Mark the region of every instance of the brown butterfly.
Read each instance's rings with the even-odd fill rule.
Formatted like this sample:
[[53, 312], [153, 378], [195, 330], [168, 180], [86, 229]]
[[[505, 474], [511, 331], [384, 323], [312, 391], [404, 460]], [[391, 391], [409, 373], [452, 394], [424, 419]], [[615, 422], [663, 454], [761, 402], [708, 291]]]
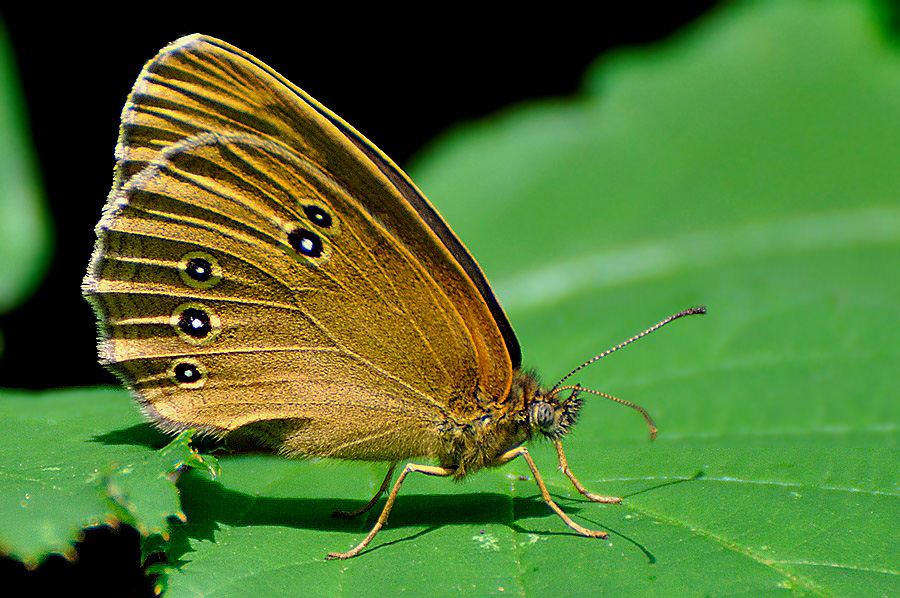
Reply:
[[[475, 260], [402, 170], [357, 131], [259, 60], [222, 41], [195, 34], [170, 44], [143, 68], [123, 110], [113, 187], [97, 230], [98, 241], [83, 287], [101, 322], [100, 358], [134, 392], [145, 415], [164, 432], [194, 428], [217, 437], [249, 439], [283, 455], [390, 461], [389, 471], [376, 495], [352, 516], [370, 509], [388, 487], [399, 460], [431, 456], [438, 465], [406, 464], [393, 486], [379, 519], [367, 537], [348, 553], [329, 553], [329, 558], [349, 558], [361, 552], [385, 523], [403, 479], [411, 472], [458, 477], [524, 457], [546, 502], [576, 533], [601, 538], [607, 534], [579, 526], [554, 503], [524, 443], [539, 434], [555, 442], [562, 470], [583, 495], [600, 503], [620, 500], [588, 493], [569, 469], [560, 441], [578, 417], [580, 385], [543, 388], [533, 372], [521, 369], [521, 353], [514, 332]], [[588, 364], [677, 318], [706, 311], [696, 307], [677, 314], [582, 365]], [[649, 415], [631, 403], [591, 391], [641, 410], [655, 434]]]

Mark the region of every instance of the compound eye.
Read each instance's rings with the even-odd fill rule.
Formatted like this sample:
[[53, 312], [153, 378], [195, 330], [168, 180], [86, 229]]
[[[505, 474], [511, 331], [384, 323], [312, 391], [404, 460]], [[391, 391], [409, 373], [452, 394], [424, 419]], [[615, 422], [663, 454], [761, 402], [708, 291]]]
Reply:
[[536, 404], [532, 412], [532, 419], [537, 426], [545, 430], [550, 428], [553, 424], [555, 420], [555, 413], [553, 407], [547, 403], [540, 402]]

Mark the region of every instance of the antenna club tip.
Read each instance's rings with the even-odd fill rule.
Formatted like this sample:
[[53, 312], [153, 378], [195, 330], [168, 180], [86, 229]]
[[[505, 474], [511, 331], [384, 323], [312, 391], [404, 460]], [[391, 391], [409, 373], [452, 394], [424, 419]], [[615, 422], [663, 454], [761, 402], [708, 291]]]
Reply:
[[656, 439], [658, 431], [656, 427], [652, 427], [650, 430], [650, 441], [652, 442]]
[[705, 306], [696, 306], [698, 307], [693, 307], [685, 310], [679, 313], [676, 317], [680, 317], [685, 316], [706, 314], [707, 310]]

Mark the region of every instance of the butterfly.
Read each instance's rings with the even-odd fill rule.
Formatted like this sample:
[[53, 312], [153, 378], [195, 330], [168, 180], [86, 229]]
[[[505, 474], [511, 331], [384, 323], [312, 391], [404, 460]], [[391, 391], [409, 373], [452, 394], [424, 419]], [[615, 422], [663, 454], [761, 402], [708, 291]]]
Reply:
[[[570, 470], [560, 441], [576, 420], [585, 390], [639, 409], [655, 433], [650, 415], [632, 403], [563, 382], [583, 366], [682, 316], [703, 313], [703, 307], [682, 311], [582, 365], [547, 390], [534, 372], [522, 368], [520, 344], [477, 262], [405, 173], [361, 134], [261, 61], [229, 44], [207, 36], [193, 35], [174, 41], [144, 66], [123, 109], [113, 185], [96, 231], [98, 239], [82, 288], [100, 320], [99, 358], [131, 389], [146, 418], [166, 433], [192, 428], [216, 437], [249, 440], [278, 454], [389, 462], [389, 470], [377, 494], [353, 516], [370, 509], [390, 487], [386, 504], [369, 535], [348, 552], [329, 552], [328, 558], [349, 558], [361, 552], [386, 522], [403, 480], [410, 473], [457, 478], [522, 457], [530, 467], [545, 503], [571, 528], [583, 536], [606, 537], [573, 521], [552, 499], [524, 442], [543, 435], [556, 445], [562, 471], [582, 494], [596, 502], [620, 502], [588, 491]], [[397, 464], [414, 457], [433, 458], [435, 465], [407, 463], [391, 486]]]

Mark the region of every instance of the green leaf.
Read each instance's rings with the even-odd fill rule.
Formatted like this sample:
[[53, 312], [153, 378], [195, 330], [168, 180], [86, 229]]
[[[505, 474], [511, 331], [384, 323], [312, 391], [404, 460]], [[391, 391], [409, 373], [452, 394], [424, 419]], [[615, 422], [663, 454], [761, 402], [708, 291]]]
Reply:
[[602, 59], [589, 77], [583, 97], [525, 105], [452, 133], [417, 162], [414, 177], [483, 265], [517, 329], [527, 364], [536, 364], [551, 382], [588, 357], [681, 308], [706, 303], [711, 314], [681, 321], [578, 374], [576, 381], [640, 403], [654, 415], [661, 432], [652, 445], [637, 414], [589, 396], [580, 423], [565, 443], [573, 469], [591, 490], [624, 496], [623, 506], [586, 503], [556, 469], [552, 447], [538, 444], [532, 450], [552, 493], [579, 523], [611, 532], [608, 541], [577, 537], [543, 505], [524, 462], [478, 473], [460, 484], [423, 476], [407, 477], [388, 524], [361, 556], [344, 562], [324, 561], [326, 551], [347, 550], [364, 537], [378, 512], [359, 522], [331, 520], [330, 510], [360, 506], [380, 484], [384, 466], [245, 458], [226, 458], [217, 483], [186, 476], [181, 485], [189, 522], [173, 534], [186, 542], [180, 569], [169, 576], [171, 596], [232, 596], [294, 592], [324, 595], [395, 594], [627, 595], [884, 596], [900, 594], [900, 466], [896, 367], [900, 252], [900, 63], [867, 5], [850, 2], [773, 2], [730, 6], [675, 41]]
[[0, 313], [8, 311], [24, 299], [38, 283], [48, 264], [51, 253], [51, 226], [27, 125], [28, 121], [11, 50], [5, 28], [0, 21], [0, 157], [0, 259]]
[[47, 552], [70, 553], [73, 540], [81, 528], [109, 521], [129, 522], [145, 534], [159, 533], [168, 536], [168, 517], [183, 517], [174, 480], [174, 472], [185, 466], [197, 466], [214, 473], [216, 465], [212, 458], [197, 455], [188, 447], [192, 431], [184, 432], [166, 446], [167, 439], [143, 422], [125, 391], [109, 389], [86, 389], [39, 394], [18, 394], [7, 391], [0, 394], [0, 440], [4, 445], [0, 451], [0, 544], [4, 551], [32, 563]]

